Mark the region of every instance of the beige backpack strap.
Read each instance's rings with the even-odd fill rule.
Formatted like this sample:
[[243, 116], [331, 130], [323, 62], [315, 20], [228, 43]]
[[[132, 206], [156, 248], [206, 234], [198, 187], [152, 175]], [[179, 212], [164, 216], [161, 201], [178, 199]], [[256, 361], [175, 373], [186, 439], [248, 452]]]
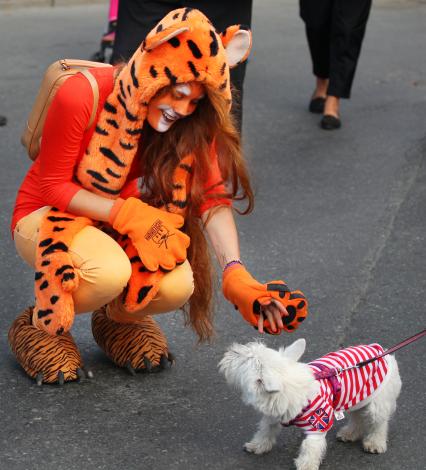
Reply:
[[98, 106], [99, 98], [99, 89], [97, 81], [90, 71], [86, 69], [84, 69], [80, 72], [87, 78], [92, 88], [94, 101], [93, 99], [93, 106], [89, 121], [87, 126], [86, 129], [87, 130], [91, 127], [94, 121], [96, 114]]

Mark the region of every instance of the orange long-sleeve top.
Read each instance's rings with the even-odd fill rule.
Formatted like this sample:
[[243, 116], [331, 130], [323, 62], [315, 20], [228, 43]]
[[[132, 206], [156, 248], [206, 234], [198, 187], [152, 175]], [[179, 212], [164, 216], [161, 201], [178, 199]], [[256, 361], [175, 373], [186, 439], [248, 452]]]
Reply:
[[[93, 92], [87, 79], [81, 73], [71, 77], [60, 87], [50, 105], [43, 130], [41, 145], [39, 155], [28, 171], [18, 191], [12, 217], [11, 226], [12, 233], [18, 221], [23, 217], [44, 206], [53, 206], [65, 212], [71, 200], [82, 187], [73, 180], [74, 173], [91, 139], [100, 112], [106, 99], [113, 89], [113, 67], [91, 69], [99, 85], [99, 101], [96, 117], [92, 126], [86, 130], [93, 107]], [[206, 198], [200, 209], [201, 214], [210, 208], [220, 205], [232, 205], [231, 200], [223, 197], [207, 197], [208, 195], [225, 193], [216, 153], [212, 145], [211, 153], [211, 169], [205, 180]], [[137, 182], [140, 175], [138, 158], [135, 158], [120, 197], [138, 196]]]

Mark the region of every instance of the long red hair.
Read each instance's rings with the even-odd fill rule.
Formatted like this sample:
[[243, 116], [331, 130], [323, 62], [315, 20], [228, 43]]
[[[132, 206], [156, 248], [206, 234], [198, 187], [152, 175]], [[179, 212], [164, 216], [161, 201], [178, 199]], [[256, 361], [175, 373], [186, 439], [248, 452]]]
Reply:
[[[226, 194], [213, 193], [208, 197], [228, 197], [234, 200], [247, 200], [247, 207], [239, 213], [246, 214], [253, 210], [254, 199], [247, 168], [242, 153], [239, 134], [236, 129], [229, 109], [229, 105], [223, 98], [222, 94], [212, 88], [206, 87], [206, 97], [200, 101], [192, 116], [177, 121], [166, 133], [160, 133], [154, 130], [145, 122], [141, 162], [146, 188], [144, 188], [144, 201], [154, 206], [158, 207], [172, 200], [172, 180], [173, 172], [181, 159], [190, 154], [194, 155], [192, 178], [184, 229], [191, 239], [188, 256], [194, 275], [195, 290], [188, 304], [183, 307], [186, 322], [197, 332], [200, 342], [210, 339], [214, 333], [213, 320], [213, 269], [208, 247], [203, 231], [203, 225], [199, 217], [200, 206], [205, 199], [205, 175], [209, 173], [211, 145], [215, 144], [220, 168], [226, 188]], [[160, 93], [168, 92], [168, 88], [163, 88]], [[209, 217], [215, 212], [212, 208]]]

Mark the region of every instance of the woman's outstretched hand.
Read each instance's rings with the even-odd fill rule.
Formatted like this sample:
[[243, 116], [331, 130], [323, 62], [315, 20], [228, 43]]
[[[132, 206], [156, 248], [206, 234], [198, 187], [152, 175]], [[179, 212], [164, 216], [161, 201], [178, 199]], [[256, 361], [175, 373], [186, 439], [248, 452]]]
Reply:
[[242, 265], [238, 264], [225, 269], [223, 276], [223, 292], [226, 299], [233, 303], [245, 319], [262, 333], [279, 334], [283, 331], [294, 331], [307, 315], [307, 300], [301, 291], [292, 292], [282, 280], [274, 281], [263, 284], [254, 279]]
[[178, 264], [186, 260], [187, 252], [190, 242], [190, 238], [178, 229], [184, 225], [183, 216], [152, 207], [136, 198], [131, 197], [120, 203], [116, 212], [115, 210], [110, 218], [111, 226], [120, 233], [128, 235], [135, 247], [144, 266], [150, 271], [156, 271], [160, 267], [166, 270], [171, 270]]
[[269, 324], [269, 328], [271, 329], [273, 333], [277, 333], [284, 329], [283, 319], [281, 318], [290, 316], [289, 314], [284, 306], [279, 302], [273, 299], [272, 299], [269, 305], [265, 305], [261, 307], [261, 313], [259, 316], [258, 324], [257, 325], [259, 333], [264, 333], [266, 328], [265, 323]]

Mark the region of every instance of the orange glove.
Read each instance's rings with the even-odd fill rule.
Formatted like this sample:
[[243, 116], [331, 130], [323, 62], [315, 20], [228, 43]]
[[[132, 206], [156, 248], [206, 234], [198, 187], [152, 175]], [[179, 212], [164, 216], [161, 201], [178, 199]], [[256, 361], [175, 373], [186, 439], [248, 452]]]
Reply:
[[182, 263], [187, 257], [186, 251], [190, 243], [190, 238], [178, 229], [183, 226], [184, 220], [182, 216], [152, 207], [138, 199], [131, 197], [124, 201], [120, 199], [112, 210], [110, 216], [110, 223], [119, 233], [128, 235], [136, 249], [145, 267], [150, 271], [156, 271], [160, 267], [166, 270], [172, 270], [178, 263]]
[[[305, 297], [301, 291], [291, 291], [283, 281], [279, 280], [270, 282], [265, 284], [261, 284], [252, 277], [242, 265], [236, 265], [225, 270], [223, 274], [223, 292], [226, 299], [235, 305], [242, 315], [245, 320], [251, 324], [257, 329], [259, 317], [261, 314], [261, 307], [271, 304], [272, 299], [282, 304], [286, 309], [289, 315], [281, 317], [286, 331], [294, 331], [307, 316], [307, 302]], [[269, 322], [265, 318], [264, 325], [267, 332], [273, 334]]]

